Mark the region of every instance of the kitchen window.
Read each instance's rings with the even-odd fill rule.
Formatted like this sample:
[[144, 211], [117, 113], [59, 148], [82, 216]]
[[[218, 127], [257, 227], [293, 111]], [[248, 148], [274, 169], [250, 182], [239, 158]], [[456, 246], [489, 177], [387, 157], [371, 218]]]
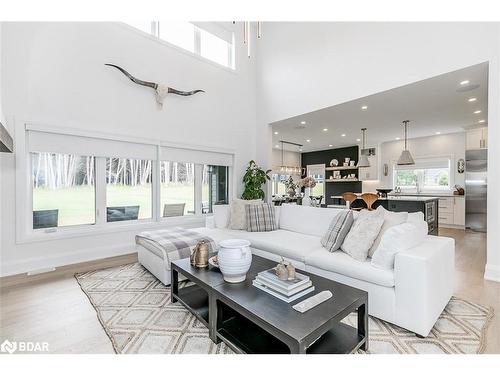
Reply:
[[406, 166], [394, 165], [394, 186], [400, 187], [404, 190], [429, 191], [435, 191], [450, 190], [452, 185], [450, 170], [451, 160], [450, 158], [426, 158], [424, 159], [416, 159], [414, 165]]

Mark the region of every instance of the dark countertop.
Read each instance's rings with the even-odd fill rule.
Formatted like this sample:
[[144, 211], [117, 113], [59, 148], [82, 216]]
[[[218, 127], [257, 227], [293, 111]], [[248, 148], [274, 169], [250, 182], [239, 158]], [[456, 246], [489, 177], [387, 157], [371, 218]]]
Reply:
[[[389, 196], [386, 198], [380, 198], [380, 197], [376, 200], [391, 200], [398, 201], [396, 200], [403, 201], [425, 202], [436, 200], [440, 199], [439, 198], [438, 196]], [[337, 199], [342, 198], [342, 196], [333, 196], [330, 198]], [[360, 199], [361, 194], [356, 194], [358, 195], [358, 199]]]

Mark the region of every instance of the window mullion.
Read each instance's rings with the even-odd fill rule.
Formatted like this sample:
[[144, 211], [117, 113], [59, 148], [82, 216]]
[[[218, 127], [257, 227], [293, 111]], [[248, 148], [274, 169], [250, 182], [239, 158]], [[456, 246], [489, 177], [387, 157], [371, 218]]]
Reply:
[[195, 211], [195, 215], [198, 215], [202, 213], [202, 191], [203, 185], [202, 180], [203, 166], [199, 164], [195, 164], [194, 177], [194, 186], [195, 194], [194, 199]]
[[157, 148], [157, 160], [153, 161], [152, 189], [152, 194], [153, 220], [158, 221], [162, 218], [161, 205], [161, 164], [160, 153], [161, 151], [159, 145]]
[[96, 220], [96, 226], [104, 225], [106, 222], [106, 157], [95, 157], [95, 198]]

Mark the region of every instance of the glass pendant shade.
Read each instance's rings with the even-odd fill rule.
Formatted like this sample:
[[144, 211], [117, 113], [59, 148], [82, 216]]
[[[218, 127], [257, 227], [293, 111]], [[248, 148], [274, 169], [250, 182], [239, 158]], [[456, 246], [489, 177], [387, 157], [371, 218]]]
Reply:
[[365, 134], [367, 129], [366, 128], [362, 128], [362, 134], [363, 142], [359, 160], [357, 166], [359, 168], [363, 168], [370, 167], [370, 163], [367, 155], [365, 154], [363, 154], [363, 149], [364, 151], [366, 147], [365, 142], [366, 139]]

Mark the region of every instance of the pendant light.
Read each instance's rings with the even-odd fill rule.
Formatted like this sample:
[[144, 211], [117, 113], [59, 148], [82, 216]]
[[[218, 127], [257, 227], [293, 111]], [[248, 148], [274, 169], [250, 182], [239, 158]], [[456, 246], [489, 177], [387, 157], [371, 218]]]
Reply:
[[300, 174], [302, 169], [301, 166], [291, 166], [285, 165], [284, 158], [284, 154], [285, 148], [284, 150], [285, 144], [287, 144], [297, 146], [300, 148], [302, 145], [295, 143], [282, 140], [280, 141], [281, 145], [281, 164], [279, 167], [280, 172], [294, 174]]
[[415, 162], [409, 150], [408, 149], [408, 125], [410, 121], [409, 120], [405, 120], [404, 122], [403, 120], [404, 134], [404, 148], [397, 162], [397, 165], [413, 165], [416, 163]]
[[370, 163], [367, 155], [363, 153], [366, 147], [365, 140], [366, 142], [366, 132], [367, 128], [363, 128], [361, 129], [362, 133], [362, 148], [360, 153], [360, 157], [357, 166], [358, 168], [369, 167], [370, 167]]

